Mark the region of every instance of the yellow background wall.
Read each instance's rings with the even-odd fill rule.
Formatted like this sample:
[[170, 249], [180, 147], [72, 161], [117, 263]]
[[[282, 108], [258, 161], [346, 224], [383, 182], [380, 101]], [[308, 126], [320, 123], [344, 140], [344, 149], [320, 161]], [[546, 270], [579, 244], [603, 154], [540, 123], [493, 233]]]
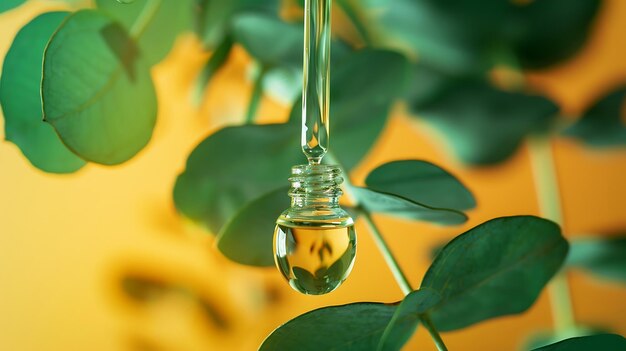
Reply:
[[[33, 168], [12, 143], [0, 142], [0, 350], [253, 350], [278, 324], [316, 307], [359, 301], [398, 301], [402, 296], [362, 223], [358, 223], [359, 249], [356, 266], [349, 280], [336, 292], [324, 297], [305, 297], [291, 290], [274, 269], [251, 269], [227, 261], [213, 247], [212, 237], [191, 226], [176, 214], [170, 197], [173, 184], [191, 150], [209, 133], [226, 124], [241, 123], [251, 86], [245, 74], [250, 60], [239, 48], [209, 88], [203, 105], [198, 109], [188, 102], [193, 81], [206, 57], [192, 37], [183, 37], [169, 57], [154, 70], [160, 109], [156, 131], [149, 146], [130, 162], [114, 168], [91, 165], [71, 176], [47, 175]], [[538, 214], [528, 154], [524, 147], [507, 164], [485, 169], [466, 169], [449, 156], [436, 134], [420, 123], [410, 122], [399, 105], [373, 152], [351, 176], [359, 184], [370, 169], [390, 160], [408, 158], [428, 159], [454, 172], [473, 190], [480, 204], [464, 227], [444, 228], [375, 217], [386, 238], [415, 287], [428, 267], [430, 248], [492, 217], [519, 214]], [[595, 152], [569, 140], [556, 140], [555, 157], [561, 183], [566, 236], [626, 229], [626, 150]], [[608, 0], [590, 40], [581, 54], [558, 68], [528, 76], [533, 85], [560, 103], [568, 114], [577, 115], [604, 90], [626, 79], [626, 1]], [[545, 292], [531, 309], [522, 315], [496, 319], [464, 330], [442, 335], [451, 350], [514, 350], [534, 331], [551, 327], [549, 302]], [[580, 321], [626, 334], [626, 289], [577, 272], [570, 274], [576, 316]], [[4, 57], [17, 30], [43, 10], [61, 8], [50, 1], [31, 1], [17, 10], [0, 15], [0, 57]], [[130, 275], [180, 286], [183, 292], [165, 293], [141, 303], [129, 298], [119, 282]], [[284, 120], [289, 109], [266, 97], [259, 112], [261, 122]], [[421, 328], [406, 349], [433, 350], [434, 346]], [[227, 327], [221, 329], [214, 319], [208, 318], [194, 296], [199, 296], [217, 311]]]

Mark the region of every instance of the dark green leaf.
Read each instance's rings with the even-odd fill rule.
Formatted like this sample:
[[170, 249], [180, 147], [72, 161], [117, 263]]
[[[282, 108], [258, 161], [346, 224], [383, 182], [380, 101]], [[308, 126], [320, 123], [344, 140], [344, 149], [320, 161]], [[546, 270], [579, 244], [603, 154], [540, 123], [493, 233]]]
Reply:
[[225, 37], [223, 41], [214, 51], [199, 75], [197, 79], [194, 100], [196, 103], [200, 103], [205, 89], [219, 69], [225, 65], [230, 54], [233, 44], [232, 37]]
[[626, 95], [626, 86], [622, 86], [602, 98], [589, 109], [584, 114], [574, 125], [565, 130], [565, 135], [577, 138], [595, 147], [607, 147], [626, 144], [626, 125], [622, 119], [622, 110]]
[[436, 96], [424, 100], [421, 96], [419, 101], [408, 100], [414, 112], [430, 122], [444, 134], [461, 160], [469, 164], [483, 165], [497, 163], [503, 161], [516, 151], [522, 140], [526, 135], [546, 129], [554, 119], [558, 111], [558, 106], [544, 97], [498, 90], [484, 82], [476, 80], [458, 80], [451, 83]]
[[600, 277], [617, 281], [626, 282], [626, 236], [611, 238], [595, 238], [577, 239], [573, 241], [568, 259], [568, 265], [581, 268]]
[[365, 182], [368, 188], [379, 191], [400, 195], [413, 201], [423, 203], [435, 207], [459, 210], [467, 210], [476, 206], [475, 199], [469, 190], [451, 174], [439, 167], [429, 162], [417, 160], [403, 160], [390, 162], [376, 168], [368, 175]]
[[67, 12], [49, 12], [38, 16], [20, 30], [14, 40], [5, 58], [0, 85], [0, 99], [5, 119], [5, 133], [6, 139], [16, 144], [34, 166], [44, 171], [54, 173], [68, 173], [75, 172], [86, 163], [66, 148], [50, 125], [43, 122], [40, 87], [42, 74], [41, 69], [44, 50], [51, 36], [68, 14]]
[[224, 225], [217, 239], [217, 245], [220, 251], [230, 259], [239, 263], [254, 266], [274, 266], [274, 260], [272, 247], [274, 230], [278, 216], [290, 206], [290, 200], [287, 194], [289, 187], [282, 187], [268, 193], [244, 206], [229, 222]]
[[23, 4], [26, 0], [2, 0], [0, 3], [0, 13], [10, 10], [19, 6]]
[[454, 225], [463, 223], [468, 219], [464, 213], [450, 209], [443, 209], [431, 207], [394, 194], [377, 191], [371, 189], [359, 187], [350, 188], [358, 200], [360, 205], [372, 212], [384, 213], [391, 216], [414, 220], [418, 220], [437, 223], [444, 225]]
[[486, 67], [482, 60], [504, 18], [508, 6], [506, 1], [490, 0], [481, 2], [481, 6], [477, 6], [473, 3], [450, 0], [398, 0], [391, 3], [387, 1], [369, 1], [363, 5], [356, 5], [358, 1], [344, 0], [343, 3], [349, 3], [356, 12], [363, 12], [361, 21], [366, 25], [370, 36], [376, 46], [399, 48], [413, 55], [418, 55], [421, 61], [449, 72], [483, 71]]
[[510, 19], [506, 21], [506, 31], [510, 34], [514, 53], [523, 67], [532, 69], [545, 68], [560, 62], [572, 56], [582, 48], [588, 37], [601, 4], [602, 0], [578, 0], [573, 2], [569, 0], [542, 0], [519, 4], [511, 3], [511, 10]]
[[421, 286], [433, 289], [441, 294], [441, 302], [428, 313], [439, 331], [457, 330], [494, 317], [523, 312], [531, 306], [545, 285], [559, 269], [567, 254], [569, 244], [561, 235], [558, 225], [545, 219], [529, 216], [498, 218], [484, 223], [457, 237], [444, 247], [427, 272]]
[[248, 125], [225, 128], [208, 137], [193, 151], [188, 160], [185, 172], [178, 177], [174, 191], [174, 199], [176, 206], [183, 214], [192, 219], [203, 223], [215, 233], [219, 232], [224, 224], [245, 205], [271, 191], [287, 185], [291, 166], [306, 162], [299, 146], [299, 130], [288, 124], [276, 124], [274, 125]]
[[262, 65], [269, 67], [278, 66], [284, 66], [301, 67], [303, 60], [303, 47], [304, 37], [302, 24], [287, 23], [274, 16], [255, 13], [237, 15], [233, 20], [232, 29], [235, 40], [243, 46], [251, 55], [262, 63]]
[[65, 144], [83, 159], [102, 164], [119, 164], [131, 158], [145, 146], [151, 137], [156, 117], [156, 97], [150, 74], [149, 63], [142, 57], [137, 55], [136, 43], [119, 24], [100, 12], [92, 10], [81, 10], [70, 15], [53, 36], [45, 52], [43, 67], [42, 94], [44, 117], [55, 129]]
[[613, 351], [626, 350], [626, 339], [620, 335], [610, 334], [606, 334], [602, 335], [597, 335], [571, 338], [554, 344], [535, 349], [534, 351], [579, 351], [602, 350], [609, 350]]
[[430, 289], [422, 289], [412, 292], [405, 297], [396, 310], [390, 322], [387, 326], [381, 338], [377, 350], [382, 351], [400, 350], [414, 333], [420, 320], [420, 316], [426, 312], [440, 301], [440, 297], [438, 293]]
[[531, 350], [561, 341], [566, 337], [577, 337], [607, 334], [611, 333], [608, 330], [601, 328], [582, 325], [579, 321], [575, 326], [559, 331], [553, 330], [545, 330], [537, 332], [534, 332], [527, 337], [523, 344], [524, 346], [520, 349], [527, 350]]
[[126, 3], [122, 4], [112, 0], [96, 0], [97, 7], [121, 22], [126, 29], [132, 32], [133, 28], [140, 19], [144, 11], [151, 11], [151, 2], [154, 2], [156, 7], [150, 17], [148, 17], [148, 23], [144, 30], [137, 34], [138, 42], [141, 50], [140, 55], [145, 56], [151, 65], [161, 61], [171, 49], [177, 37], [181, 32], [191, 29], [193, 8], [193, 0], [172, 1], [170, 0], [137, 0], [129, 4]]
[[231, 31], [231, 21], [234, 15], [241, 13], [248, 12], [264, 13], [277, 15], [280, 7], [280, 0], [230, 0], [226, 1], [222, 0], [196, 0], [197, 8], [196, 32], [208, 50], [213, 49], [223, 41], [224, 37], [229, 35]]
[[260, 347], [259, 351], [276, 351], [295, 350], [304, 351], [335, 350], [343, 350], [364, 351], [375, 350], [384, 331], [398, 306], [379, 303], [354, 303], [346, 305], [321, 308], [304, 314], [284, 324], [269, 335]]

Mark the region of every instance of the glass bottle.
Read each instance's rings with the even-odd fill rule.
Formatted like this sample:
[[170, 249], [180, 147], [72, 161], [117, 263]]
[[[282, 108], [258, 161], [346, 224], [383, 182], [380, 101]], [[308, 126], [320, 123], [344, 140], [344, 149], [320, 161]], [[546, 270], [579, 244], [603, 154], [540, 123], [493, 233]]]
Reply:
[[356, 237], [353, 220], [348, 213], [339, 206], [339, 197], [343, 194], [339, 186], [343, 181], [340, 170], [337, 166], [318, 164], [297, 165], [292, 168], [291, 187], [289, 194], [291, 198], [291, 207], [283, 212], [277, 220], [274, 235], [274, 254], [276, 265], [288, 281], [291, 287], [304, 294], [319, 295], [328, 293], [336, 289], [348, 276], [353, 266], [356, 254]]

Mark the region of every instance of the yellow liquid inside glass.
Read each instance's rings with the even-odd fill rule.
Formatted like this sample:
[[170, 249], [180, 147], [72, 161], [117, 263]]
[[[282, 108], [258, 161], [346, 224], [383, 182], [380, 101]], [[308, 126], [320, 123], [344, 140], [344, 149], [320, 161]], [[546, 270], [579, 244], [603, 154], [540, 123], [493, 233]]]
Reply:
[[348, 276], [353, 266], [356, 253], [356, 237], [353, 225], [342, 227], [332, 227], [292, 226], [277, 225], [274, 234], [274, 254], [276, 265], [294, 289], [304, 294], [319, 295], [328, 293], [336, 289]]

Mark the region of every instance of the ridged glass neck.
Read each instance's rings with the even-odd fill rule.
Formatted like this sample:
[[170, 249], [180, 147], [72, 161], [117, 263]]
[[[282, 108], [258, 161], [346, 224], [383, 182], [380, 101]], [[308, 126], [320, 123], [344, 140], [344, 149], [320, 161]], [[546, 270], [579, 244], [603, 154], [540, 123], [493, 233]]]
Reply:
[[292, 176], [288, 179], [291, 183], [291, 188], [288, 195], [292, 198], [291, 206], [296, 207], [323, 206], [334, 207], [338, 206], [339, 198], [342, 194], [340, 186], [344, 180], [341, 176], [341, 171], [337, 166], [317, 164], [310, 164], [306, 165], [300, 165], [292, 167]]

